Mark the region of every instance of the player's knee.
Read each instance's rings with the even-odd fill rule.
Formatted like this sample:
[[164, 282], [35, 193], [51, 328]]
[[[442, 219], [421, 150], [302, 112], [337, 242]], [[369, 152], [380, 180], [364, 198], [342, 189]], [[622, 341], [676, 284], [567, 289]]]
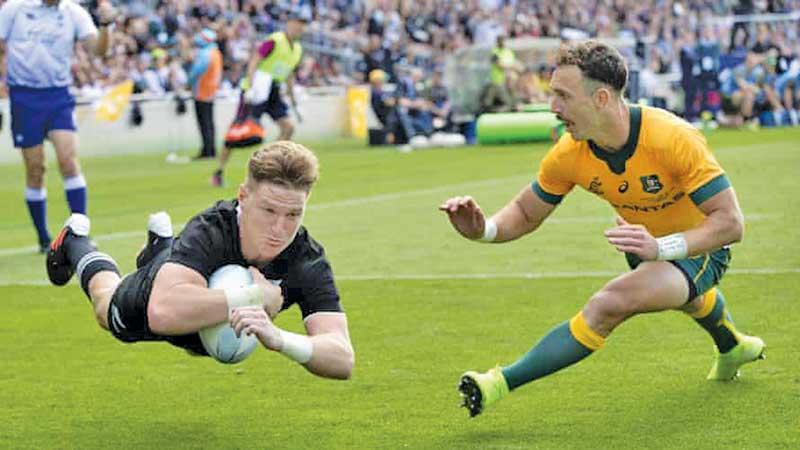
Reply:
[[682, 311], [688, 314], [693, 314], [699, 311], [703, 308], [704, 304], [704, 295], [699, 295], [679, 308]]
[[341, 378], [342, 379], [346, 380], [351, 378], [353, 369], [355, 364], [355, 357], [354, 352], [351, 347], [345, 360]]
[[636, 313], [636, 309], [635, 302], [628, 298], [621, 292], [617, 290], [604, 288], [593, 295], [590, 299], [585, 309], [587, 318], [591, 322], [595, 322], [607, 324], [617, 324]]
[[106, 304], [104, 308], [103, 305], [95, 305], [94, 308], [95, 319], [99, 326], [104, 329], [108, 331], [108, 305]]
[[66, 177], [76, 176], [79, 172], [79, 164], [76, 156], [67, 156], [62, 158], [60, 156], [58, 159], [59, 169], [62, 175]]
[[43, 161], [41, 162], [34, 163], [26, 166], [27, 170], [27, 182], [29, 187], [37, 188], [42, 187], [45, 176], [47, 170], [46, 165]]

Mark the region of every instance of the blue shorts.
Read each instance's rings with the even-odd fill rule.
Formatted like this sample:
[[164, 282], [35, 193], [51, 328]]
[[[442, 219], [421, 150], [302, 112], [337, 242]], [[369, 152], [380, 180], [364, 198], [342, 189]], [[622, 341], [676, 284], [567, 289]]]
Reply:
[[28, 148], [42, 144], [47, 133], [53, 130], [77, 130], [74, 118], [75, 99], [69, 92], [68, 87], [46, 88], [33, 88], [18, 86], [9, 86], [11, 117], [12, 139], [15, 148]]
[[[678, 260], [668, 261], [681, 271], [687, 281], [689, 292], [687, 302], [703, 294], [718, 284], [725, 273], [728, 267], [731, 257], [730, 250], [727, 246], [714, 251], [696, 256]], [[635, 269], [642, 261], [633, 254], [625, 253], [626, 259], [631, 269]]]

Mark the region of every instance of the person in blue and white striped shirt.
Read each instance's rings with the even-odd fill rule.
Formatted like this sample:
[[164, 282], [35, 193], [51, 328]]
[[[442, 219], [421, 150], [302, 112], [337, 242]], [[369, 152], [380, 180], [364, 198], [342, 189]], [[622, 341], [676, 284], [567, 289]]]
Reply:
[[8, 86], [12, 120], [12, 137], [15, 147], [21, 150], [26, 170], [26, 185], [25, 196], [29, 211], [38, 234], [40, 251], [45, 252], [51, 241], [47, 228], [46, 207], [47, 192], [44, 183], [46, 164], [43, 143], [45, 137], [51, 141], [55, 149], [69, 207], [72, 212], [85, 214], [87, 205], [87, 187], [77, 158], [76, 126], [73, 113], [76, 102], [68, 90], [72, 82], [71, 65], [76, 41], [84, 41], [95, 55], [104, 56], [110, 45], [110, 26], [116, 13], [109, 2], [101, 2], [98, 6], [99, 32], [88, 12], [73, 0], [11, 0], [0, 6], [0, 43], [7, 60], [6, 81]]

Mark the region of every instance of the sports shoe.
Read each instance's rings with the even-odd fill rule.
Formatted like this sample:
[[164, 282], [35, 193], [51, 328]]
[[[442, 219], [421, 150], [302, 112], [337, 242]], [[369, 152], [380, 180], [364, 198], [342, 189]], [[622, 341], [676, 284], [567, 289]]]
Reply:
[[707, 377], [708, 380], [729, 381], [736, 379], [739, 375], [739, 368], [743, 365], [761, 359], [765, 358], [764, 353], [765, 345], [762, 339], [758, 337], [739, 334], [737, 335], [739, 343], [727, 353], [717, 354], [717, 358]]
[[66, 252], [68, 240], [79, 236], [88, 237], [90, 226], [90, 222], [88, 217], [82, 214], [74, 213], [67, 220], [64, 226], [50, 245], [46, 259], [46, 267], [49, 279], [51, 283], [57, 286], [61, 286], [67, 283], [74, 273]]
[[148, 228], [147, 240], [144, 246], [137, 256], [136, 261], [137, 270], [146, 265], [159, 253], [172, 244], [173, 238], [173, 230], [170, 216], [165, 212], [161, 211], [149, 216], [147, 230]]
[[509, 392], [508, 385], [502, 373], [501, 368], [498, 366], [484, 373], [469, 371], [463, 374], [460, 380], [458, 387], [463, 400], [462, 407], [469, 409], [470, 417], [474, 417], [479, 414], [488, 406], [506, 396]]
[[215, 187], [224, 187], [224, 183], [222, 171], [218, 170], [212, 174], [211, 181], [211, 185]]

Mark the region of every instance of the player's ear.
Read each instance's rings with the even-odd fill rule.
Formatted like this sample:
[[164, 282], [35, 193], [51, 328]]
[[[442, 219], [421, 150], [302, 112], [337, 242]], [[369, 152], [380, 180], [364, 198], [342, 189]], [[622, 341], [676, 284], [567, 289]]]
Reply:
[[604, 87], [601, 87], [594, 91], [593, 98], [596, 106], [601, 108], [607, 106], [609, 102], [610, 98], [610, 93], [608, 89]]
[[246, 198], [248, 193], [248, 191], [246, 183], [241, 183], [239, 187], [237, 198], [237, 199], [239, 203], [241, 205]]

